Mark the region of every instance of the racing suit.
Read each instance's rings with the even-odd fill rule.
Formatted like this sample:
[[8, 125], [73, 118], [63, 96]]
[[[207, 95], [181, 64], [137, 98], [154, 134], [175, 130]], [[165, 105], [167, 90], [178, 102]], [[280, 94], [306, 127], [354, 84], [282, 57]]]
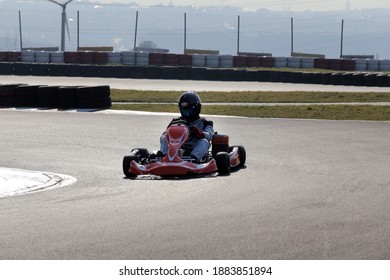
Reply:
[[[182, 148], [191, 150], [191, 155], [198, 163], [202, 160], [204, 156], [206, 156], [210, 147], [212, 138], [214, 133], [213, 122], [202, 117], [200, 117], [193, 121], [189, 122], [190, 128], [191, 131], [195, 131], [195, 133], [190, 133], [188, 141], [182, 146]], [[168, 145], [165, 136], [166, 132], [163, 132], [160, 138], [160, 151], [165, 155], [168, 151]], [[185, 120], [182, 118], [177, 118], [172, 120], [168, 126], [180, 120]]]

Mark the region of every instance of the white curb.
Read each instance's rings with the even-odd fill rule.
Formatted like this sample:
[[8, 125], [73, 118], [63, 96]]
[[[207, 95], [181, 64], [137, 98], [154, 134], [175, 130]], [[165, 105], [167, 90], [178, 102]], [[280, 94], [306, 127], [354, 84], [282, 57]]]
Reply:
[[66, 186], [76, 182], [77, 179], [68, 175], [45, 172], [33, 171], [0, 167], [0, 197], [4, 197], [29, 193], [57, 188]]

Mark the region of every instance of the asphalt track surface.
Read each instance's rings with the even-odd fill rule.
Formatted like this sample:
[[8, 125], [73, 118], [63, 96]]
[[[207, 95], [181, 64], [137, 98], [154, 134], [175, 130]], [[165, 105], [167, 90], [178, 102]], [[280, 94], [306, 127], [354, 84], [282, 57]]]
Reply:
[[136, 147], [157, 148], [159, 135], [173, 116], [167, 115], [151, 115], [128, 112], [113, 113], [109, 111], [91, 113], [18, 109], [14, 110], [0, 110], [0, 167], [45, 171], [69, 175], [76, 178], [78, 182], [66, 187], [24, 195], [0, 198], [0, 259], [390, 259], [390, 122], [344, 121], [212, 117], [216, 131], [230, 135], [230, 143], [244, 145], [247, 151], [247, 167], [227, 176], [212, 176], [188, 179], [164, 180], [149, 178], [134, 180], [124, 178], [121, 165], [123, 156]]

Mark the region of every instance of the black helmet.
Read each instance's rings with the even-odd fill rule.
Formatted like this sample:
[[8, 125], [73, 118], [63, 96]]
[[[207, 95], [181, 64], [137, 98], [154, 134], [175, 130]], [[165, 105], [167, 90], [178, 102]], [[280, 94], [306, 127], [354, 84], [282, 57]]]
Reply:
[[201, 111], [201, 100], [199, 96], [196, 92], [192, 91], [187, 91], [189, 92], [184, 92], [180, 97], [178, 103], [181, 115], [184, 119], [188, 121], [192, 121], [198, 118]]

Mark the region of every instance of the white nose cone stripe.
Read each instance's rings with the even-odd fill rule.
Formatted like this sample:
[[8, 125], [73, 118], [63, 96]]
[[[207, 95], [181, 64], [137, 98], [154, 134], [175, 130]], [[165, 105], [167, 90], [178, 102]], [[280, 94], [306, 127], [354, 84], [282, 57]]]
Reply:
[[0, 167], [0, 197], [4, 197], [24, 194], [67, 186], [77, 181], [77, 179], [68, 175], [45, 172], [34, 171], [15, 169], [8, 168], [4, 168]]

